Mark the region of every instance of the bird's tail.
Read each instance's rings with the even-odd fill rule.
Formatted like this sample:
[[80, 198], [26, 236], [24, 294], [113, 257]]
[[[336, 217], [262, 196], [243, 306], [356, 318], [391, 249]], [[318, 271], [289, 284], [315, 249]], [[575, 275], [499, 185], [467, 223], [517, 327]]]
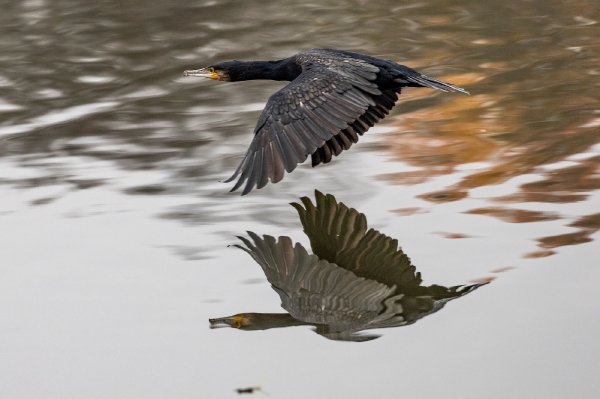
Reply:
[[467, 94], [471, 94], [464, 89], [449, 83], [443, 82], [425, 75], [413, 75], [406, 78], [404, 78], [408, 81], [419, 85], [419, 86], [432, 88], [440, 90], [446, 92], [461, 92]]

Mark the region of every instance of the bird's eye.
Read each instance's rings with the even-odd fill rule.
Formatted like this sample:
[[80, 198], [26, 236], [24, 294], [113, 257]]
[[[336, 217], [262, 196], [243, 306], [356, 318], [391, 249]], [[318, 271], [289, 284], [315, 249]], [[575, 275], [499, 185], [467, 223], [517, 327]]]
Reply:
[[214, 68], [210, 67], [206, 69], [208, 70], [208, 71], [212, 73], [214, 73], [214, 71], [215, 73]]

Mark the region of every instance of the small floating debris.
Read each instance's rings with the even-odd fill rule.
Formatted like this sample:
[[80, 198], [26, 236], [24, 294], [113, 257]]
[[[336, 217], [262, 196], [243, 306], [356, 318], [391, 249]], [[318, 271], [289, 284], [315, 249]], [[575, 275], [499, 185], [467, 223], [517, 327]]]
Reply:
[[251, 394], [255, 392], [255, 391], [259, 391], [268, 396], [268, 395], [269, 394], [262, 390], [260, 386], [253, 386], [255, 387], [241, 388], [236, 389], [236, 392], [239, 394]]

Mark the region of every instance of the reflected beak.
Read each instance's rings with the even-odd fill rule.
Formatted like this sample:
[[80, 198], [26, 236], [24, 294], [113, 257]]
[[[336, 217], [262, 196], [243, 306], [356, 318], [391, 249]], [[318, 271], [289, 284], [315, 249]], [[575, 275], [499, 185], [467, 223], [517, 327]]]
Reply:
[[233, 316], [213, 319], [209, 319], [210, 327], [212, 329], [226, 327], [228, 326], [232, 328], [240, 328], [242, 323], [243, 318], [244, 318], [242, 314], [238, 314]]
[[202, 69], [192, 70], [187, 70], [183, 72], [183, 76], [195, 76], [208, 78], [216, 80], [220, 80], [219, 76], [216, 72], [207, 70], [206, 68], [200, 68]]

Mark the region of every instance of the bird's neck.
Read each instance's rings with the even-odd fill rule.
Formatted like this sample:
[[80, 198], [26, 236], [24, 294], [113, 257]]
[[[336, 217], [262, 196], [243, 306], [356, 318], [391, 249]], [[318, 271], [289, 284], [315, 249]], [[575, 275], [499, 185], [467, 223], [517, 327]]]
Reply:
[[241, 68], [230, 74], [231, 81], [235, 81], [256, 80], [260, 79], [265, 80], [290, 81], [296, 78], [302, 70], [294, 64], [289, 62], [288, 58], [283, 60], [273, 61], [254, 61], [244, 62]]

